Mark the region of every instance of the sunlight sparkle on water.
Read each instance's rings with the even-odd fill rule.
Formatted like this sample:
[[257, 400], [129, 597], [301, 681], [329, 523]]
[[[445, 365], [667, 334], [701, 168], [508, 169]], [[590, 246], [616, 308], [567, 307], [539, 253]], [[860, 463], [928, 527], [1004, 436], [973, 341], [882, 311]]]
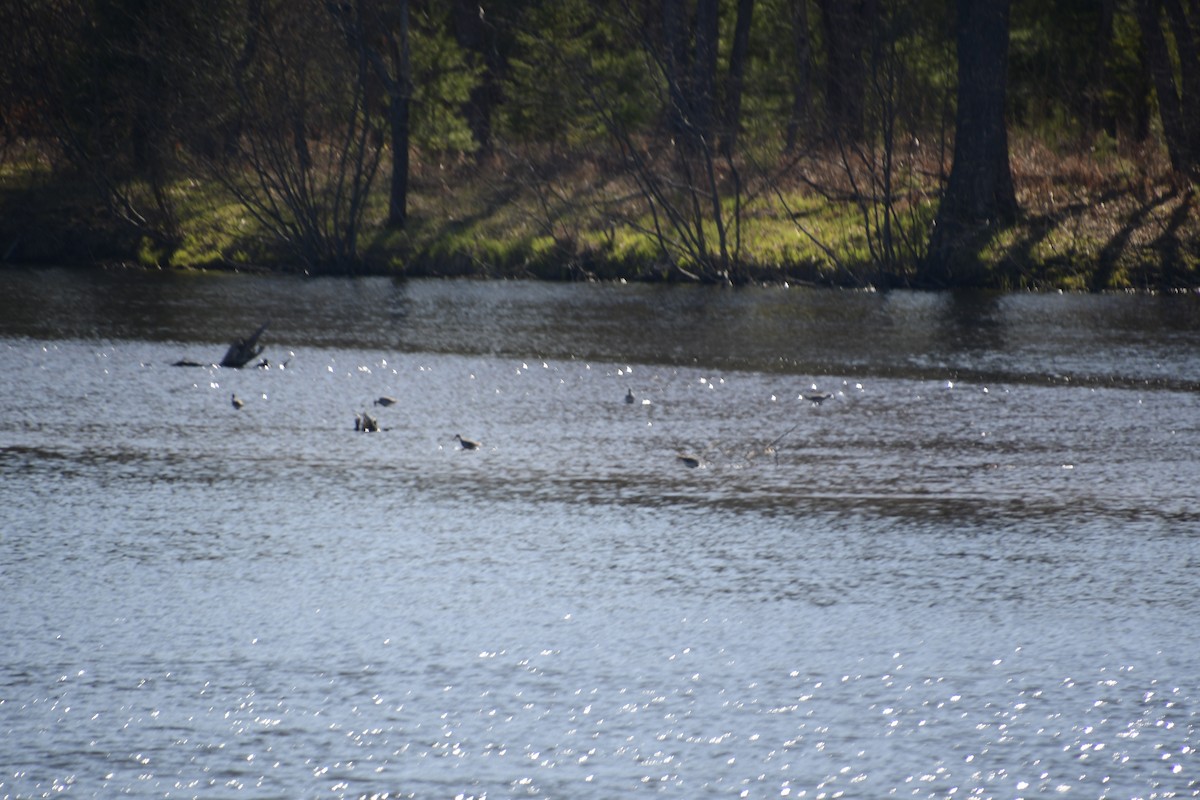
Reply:
[[[73, 283], [42, 280], [0, 270], [0, 466], [0, 574], [17, 587], [0, 606], [0, 630], [14, 643], [0, 667], [0, 796], [359, 796], [564, 797], [593, 800], [642, 794], [809, 798], [1068, 796], [1195, 797], [1200, 663], [1191, 642], [1200, 553], [1195, 504], [1179, 487], [1197, 483], [1199, 395], [1182, 375], [1200, 374], [1200, 344], [1192, 307], [1095, 296], [1053, 298], [1073, 315], [1052, 319], [1037, 296], [962, 299], [927, 293], [833, 296], [800, 289], [716, 295], [702, 335], [673, 312], [648, 320], [661, 287], [486, 286], [383, 280], [347, 299], [340, 281], [252, 282], [261, 291], [195, 296], [205, 279], [160, 283], [139, 303], [198, 311], [105, 323], [106, 305], [86, 297], [86, 315], [46, 296]], [[272, 351], [297, 354], [288, 371], [174, 370], [181, 350], [219, 359], [214, 321], [268, 314]], [[404, 394], [387, 436], [363, 437], [342, 424], [366, 398]], [[458, 428], [487, 435], [485, 454], [443, 453]], [[823, 406], [778, 401], [806, 380], [837, 397]], [[683, 444], [703, 452], [706, 470], [684, 471], [672, 460]], [[742, 458], [796, 424], [772, 459]], [[251, 400], [253, 413], [229, 413], [222, 385]], [[631, 386], [653, 409], [620, 402]], [[552, 379], [521, 374], [554, 360]], [[44, 309], [52, 329], [20, 308]]]

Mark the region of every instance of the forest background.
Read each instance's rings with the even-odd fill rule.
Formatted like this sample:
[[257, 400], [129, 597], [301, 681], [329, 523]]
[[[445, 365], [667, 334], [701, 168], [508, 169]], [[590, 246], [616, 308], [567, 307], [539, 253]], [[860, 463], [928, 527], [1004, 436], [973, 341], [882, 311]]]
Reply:
[[246, 0], [34, 0], [0, 7], [0, 264], [136, 264], [178, 268], [278, 269], [330, 274], [375, 273], [744, 282], [785, 281], [850, 286], [1181, 289], [1199, 285], [1200, 229], [1195, 208], [1200, 171], [1200, 0]]

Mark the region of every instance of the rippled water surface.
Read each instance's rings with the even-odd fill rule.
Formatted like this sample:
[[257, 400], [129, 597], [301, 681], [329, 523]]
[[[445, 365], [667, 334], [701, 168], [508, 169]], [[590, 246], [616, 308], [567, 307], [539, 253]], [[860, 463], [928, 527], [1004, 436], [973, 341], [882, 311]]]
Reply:
[[[359, 280], [55, 271], [0, 273], [0, 797], [668, 797], [919, 798], [1003, 797], [1167, 798], [1200, 796], [1200, 666], [1196, 614], [1200, 585], [1200, 304], [1195, 297], [883, 294], [804, 290]], [[266, 321], [267, 370], [170, 366], [175, 360], [219, 361], [229, 341]], [[354, 415], [377, 416], [381, 433], [355, 433]], [[480, 451], [459, 450], [454, 433], [483, 441]], [[798, 395], [831, 392], [819, 406]]]

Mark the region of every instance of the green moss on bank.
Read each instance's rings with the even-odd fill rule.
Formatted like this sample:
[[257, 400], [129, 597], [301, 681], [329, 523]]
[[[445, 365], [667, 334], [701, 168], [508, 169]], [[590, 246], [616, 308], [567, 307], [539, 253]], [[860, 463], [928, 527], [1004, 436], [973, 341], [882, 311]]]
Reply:
[[[530, 160], [463, 166], [453, 170], [417, 165], [413, 174], [409, 223], [402, 232], [382, 227], [384, 187], [380, 181], [360, 242], [361, 272], [443, 276], [524, 277], [551, 280], [608, 279], [657, 280], [684, 279], [688, 258], [665, 250], [653, 234], [655, 220], [626, 181], [591, 162], [545, 164]], [[1012, 159], [1023, 217], [1017, 226], [995, 232], [978, 253], [982, 282], [991, 287], [1082, 290], [1175, 288], [1200, 286], [1200, 233], [1194, 189], [1174, 183], [1161, 162], [1149, 156], [1058, 155], [1028, 142]], [[9, 263], [80, 264], [117, 261], [170, 268], [299, 269], [267, 229], [217, 186], [183, 178], [167, 188], [170, 213], [139, 230], [93, 199], [90, 186], [31, 162], [0, 166], [0, 257]], [[726, 230], [728, 245], [741, 266], [743, 279], [842, 285], [905, 285], [911, 278], [935, 208], [931, 186], [909, 194], [917, 199], [899, 207], [890, 252], [872, 215], [879, 208], [819, 195], [798, 182], [743, 196], [740, 227]], [[147, 189], [127, 187], [147, 207], [154, 207]], [[717, 231], [705, 229], [711, 242]]]

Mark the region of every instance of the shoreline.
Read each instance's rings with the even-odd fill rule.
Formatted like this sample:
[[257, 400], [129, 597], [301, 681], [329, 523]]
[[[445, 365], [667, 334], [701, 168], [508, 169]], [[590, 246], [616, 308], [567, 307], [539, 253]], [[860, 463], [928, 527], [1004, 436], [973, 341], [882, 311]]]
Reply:
[[[560, 160], [527, 153], [525, 157], [451, 166], [421, 162], [414, 164], [409, 224], [400, 232], [383, 227], [383, 187], [375, 187], [352, 265], [305, 265], [218, 189], [192, 178], [178, 178], [168, 186], [173, 215], [169, 225], [134, 227], [115, 218], [78, 180], [35, 166], [0, 168], [0, 266], [89, 266], [115, 264], [164, 269], [446, 278], [809, 285], [836, 288], [949, 288], [916, 284], [919, 247], [879, 254], [879, 231], [870, 227], [862, 198], [818, 195], [797, 185], [762, 187], [741, 213], [731, 273], [710, 272], [698, 282], [687, 264], [654, 240], [626, 181], [598, 159], [581, 159], [565, 172]], [[1200, 287], [1200, 217], [1196, 187], [1174, 181], [1159, 156], [1139, 154], [1101, 158], [1085, 153], [1059, 157], [1034, 140], [1014, 149], [1014, 173], [1022, 214], [1016, 225], [992, 231], [978, 244], [964, 288], [1052, 291], [1189, 291]], [[896, 218], [912, 221], [913, 241], [920, 241], [922, 219], [932, 219], [935, 185], [911, 186]], [[514, 177], [520, 167], [546, 177], [536, 186]], [[537, 193], [552, 183], [556, 199], [552, 207]], [[843, 178], [830, 173], [829, 186]]]

